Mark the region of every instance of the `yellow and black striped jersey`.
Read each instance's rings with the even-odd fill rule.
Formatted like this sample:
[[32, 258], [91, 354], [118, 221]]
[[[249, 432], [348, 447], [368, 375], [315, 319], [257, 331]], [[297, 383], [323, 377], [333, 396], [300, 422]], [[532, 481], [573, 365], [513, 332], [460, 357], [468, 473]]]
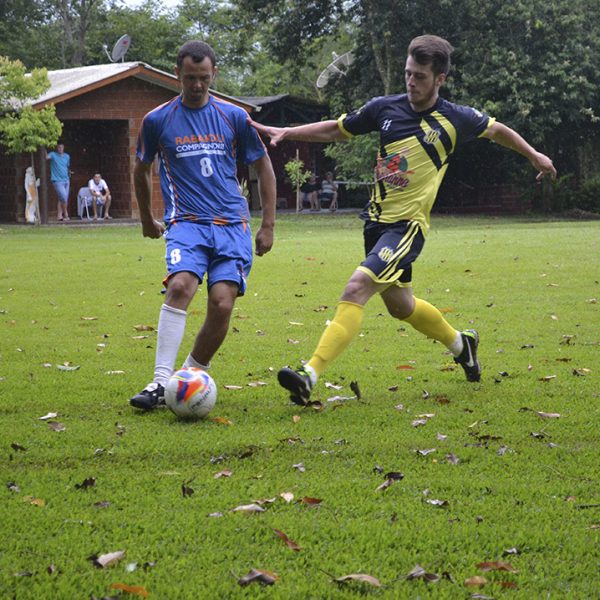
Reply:
[[413, 110], [406, 94], [374, 97], [361, 108], [338, 118], [338, 126], [346, 137], [378, 131], [380, 136], [380, 146], [374, 173], [375, 183], [371, 197], [364, 213], [365, 220], [383, 223], [392, 223], [404, 220], [413, 220], [419, 223], [425, 235], [429, 230], [430, 212], [447, 168], [449, 156], [462, 144], [481, 136], [496, 120], [469, 107], [457, 105], [439, 97], [433, 108], [420, 113]]

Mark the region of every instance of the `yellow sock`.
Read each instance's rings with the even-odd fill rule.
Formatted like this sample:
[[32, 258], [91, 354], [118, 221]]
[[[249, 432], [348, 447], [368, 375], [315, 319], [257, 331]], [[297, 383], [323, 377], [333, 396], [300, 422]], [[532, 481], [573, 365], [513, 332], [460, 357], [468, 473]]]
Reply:
[[338, 306], [334, 317], [323, 333], [315, 350], [313, 355], [307, 364], [314, 369], [317, 375], [321, 375], [329, 363], [342, 353], [344, 349], [348, 346], [360, 329], [362, 323], [364, 311], [364, 306], [346, 301], [341, 301]]
[[415, 308], [412, 314], [403, 320], [407, 322], [414, 328], [428, 337], [441, 342], [447, 347], [451, 346], [455, 340], [458, 332], [446, 321], [439, 310], [426, 301], [414, 297], [415, 303]]

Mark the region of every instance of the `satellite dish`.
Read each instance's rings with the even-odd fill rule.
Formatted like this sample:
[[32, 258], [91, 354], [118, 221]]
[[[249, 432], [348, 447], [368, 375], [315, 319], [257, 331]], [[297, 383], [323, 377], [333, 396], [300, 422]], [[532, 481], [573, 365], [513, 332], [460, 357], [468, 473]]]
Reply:
[[127, 52], [129, 48], [131, 43], [131, 37], [127, 34], [125, 34], [119, 38], [113, 47], [111, 54], [108, 53], [107, 46], [103, 44], [103, 47], [108, 57], [111, 62], [124, 61], [124, 57]]
[[349, 67], [352, 63], [354, 59], [353, 53], [350, 51], [338, 56], [335, 52], [332, 52], [333, 60], [321, 73], [317, 79], [316, 83], [316, 87], [320, 89], [326, 86], [332, 76], [341, 75], [346, 75]]

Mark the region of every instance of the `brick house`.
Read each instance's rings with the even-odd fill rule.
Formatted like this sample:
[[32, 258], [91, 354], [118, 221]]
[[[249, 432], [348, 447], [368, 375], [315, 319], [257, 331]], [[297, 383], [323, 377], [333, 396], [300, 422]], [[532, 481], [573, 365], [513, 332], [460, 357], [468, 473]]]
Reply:
[[[88, 183], [94, 173], [100, 172], [110, 187], [113, 198], [111, 213], [115, 218], [137, 218], [139, 214], [133, 186], [133, 169], [138, 131], [145, 113], [179, 94], [179, 85], [175, 76], [140, 62], [111, 63], [48, 72], [51, 88], [33, 104], [35, 108], [54, 103], [57, 116], [64, 126], [61, 138], [71, 158], [72, 175], [69, 202], [70, 217], [77, 215], [77, 191]], [[214, 95], [241, 106], [258, 121], [276, 125], [284, 123], [281, 119], [294, 116], [293, 122], [309, 122], [325, 115], [326, 107], [317, 103], [284, 95], [257, 99], [259, 103], [255, 104], [249, 98], [234, 98], [212, 90]], [[30, 154], [6, 155], [0, 144], [0, 222], [24, 222], [25, 199], [24, 182], [25, 169], [31, 164]], [[301, 148], [305, 165], [314, 165], [321, 152], [305, 143], [287, 144], [281, 149], [269, 148], [278, 180], [279, 206], [292, 207], [295, 202], [293, 191], [286, 180], [283, 164], [295, 155], [296, 147]], [[44, 149], [40, 149], [34, 157], [35, 172], [42, 182], [39, 189], [41, 221], [46, 224], [56, 218], [56, 195], [50, 180]], [[251, 209], [259, 208], [257, 188], [253, 173], [244, 168], [240, 176], [249, 180]], [[157, 174], [153, 181], [153, 208], [156, 216], [162, 215], [163, 206]]]

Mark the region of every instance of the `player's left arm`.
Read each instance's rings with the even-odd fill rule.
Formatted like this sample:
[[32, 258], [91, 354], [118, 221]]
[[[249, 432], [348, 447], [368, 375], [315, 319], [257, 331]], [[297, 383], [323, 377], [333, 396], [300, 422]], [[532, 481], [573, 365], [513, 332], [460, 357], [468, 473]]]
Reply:
[[527, 158], [538, 172], [536, 179], [539, 181], [547, 174], [554, 180], [557, 173], [552, 161], [549, 157], [535, 150], [522, 136], [512, 129], [496, 120], [481, 136], [519, 153]]
[[261, 256], [270, 251], [273, 245], [276, 204], [276, 180], [271, 161], [266, 153], [252, 164], [258, 175], [259, 191], [262, 210], [262, 220], [261, 225], [255, 237], [255, 250], [257, 255]]

